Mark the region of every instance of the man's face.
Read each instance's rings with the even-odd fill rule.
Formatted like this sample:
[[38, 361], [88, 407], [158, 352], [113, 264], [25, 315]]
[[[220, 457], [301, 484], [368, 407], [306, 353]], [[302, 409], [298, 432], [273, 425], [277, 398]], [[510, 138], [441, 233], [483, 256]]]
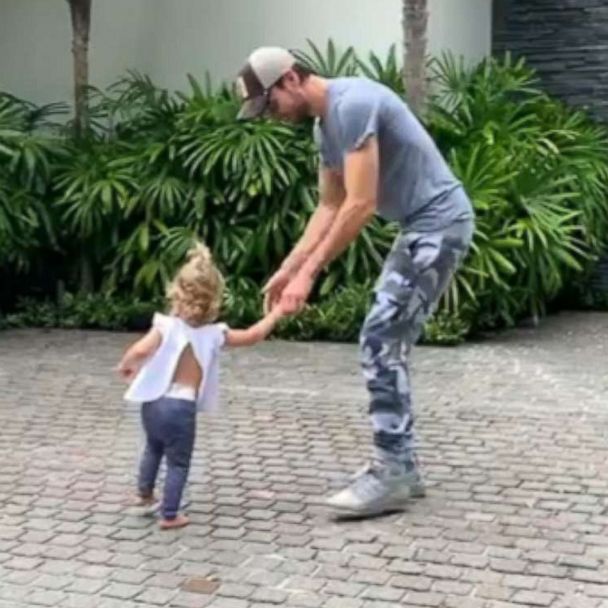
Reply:
[[310, 107], [304, 95], [299, 77], [293, 72], [288, 72], [281, 80], [278, 84], [274, 85], [268, 92], [268, 105], [267, 114], [274, 119], [295, 123], [305, 121], [310, 115]]

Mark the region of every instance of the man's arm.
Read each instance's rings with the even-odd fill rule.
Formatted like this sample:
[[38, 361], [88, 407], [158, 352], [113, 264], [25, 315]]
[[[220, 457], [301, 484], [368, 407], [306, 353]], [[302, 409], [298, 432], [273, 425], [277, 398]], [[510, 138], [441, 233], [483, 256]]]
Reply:
[[322, 166], [319, 172], [319, 203], [309, 220], [302, 236], [287, 258], [283, 262], [281, 267], [291, 273], [296, 273], [329, 231], [340, 208], [346, 197], [346, 193], [342, 176], [337, 172]]
[[264, 297], [264, 311], [269, 312], [279, 300], [283, 291], [327, 233], [335, 219], [339, 209], [345, 198], [345, 189], [341, 175], [335, 171], [322, 167], [319, 173], [320, 182], [319, 187], [319, 203], [308, 223], [303, 235], [290, 254], [284, 261], [278, 271], [274, 273], [263, 289]]
[[344, 181], [346, 196], [344, 202], [340, 207], [331, 226], [300, 268], [300, 272], [314, 280], [323, 268], [343, 251], [357, 236], [374, 215], [377, 205], [379, 162], [378, 144], [375, 137], [370, 137], [362, 147], [350, 153], [346, 157], [344, 167]]

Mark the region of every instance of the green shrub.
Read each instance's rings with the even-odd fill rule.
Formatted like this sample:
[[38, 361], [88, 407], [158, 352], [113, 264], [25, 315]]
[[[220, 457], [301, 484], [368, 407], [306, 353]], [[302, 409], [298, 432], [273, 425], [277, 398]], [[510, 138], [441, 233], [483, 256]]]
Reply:
[[437, 90], [431, 104], [428, 119], [432, 133], [474, 202], [477, 217], [475, 238], [471, 254], [444, 301], [444, 309], [463, 314], [476, 326], [498, 326], [512, 323], [523, 316], [541, 314], [568, 281], [588, 264], [606, 241], [608, 224], [607, 188], [608, 184], [608, 137], [605, 129], [595, 125], [583, 114], [566, 108], [535, 88], [534, 73], [520, 60], [514, 64], [508, 56], [503, 60], [488, 59], [473, 69], [466, 69], [449, 57], [435, 63], [434, 72]]
[[6, 316], [3, 323], [5, 327], [36, 327], [73, 329], [71, 328], [143, 331], [149, 327], [153, 313], [162, 308], [162, 302], [158, 301], [148, 302], [123, 298], [117, 299], [98, 294], [78, 295], [66, 294], [59, 303], [24, 299], [19, 302], [17, 312]]
[[288, 318], [281, 323], [278, 333], [280, 337], [302, 340], [327, 340], [347, 342], [356, 341], [370, 301], [370, 288], [366, 285], [352, 285], [339, 289], [334, 295], [325, 297], [315, 305], [309, 306], [299, 315]]
[[[62, 302], [59, 308], [27, 304], [20, 314], [21, 322], [96, 327], [129, 327], [140, 303], [156, 300], [194, 239], [203, 238], [210, 246], [229, 281], [226, 315], [235, 326], [250, 323], [260, 314], [259, 288], [301, 233], [316, 202], [316, 153], [309, 125], [294, 127], [262, 121], [235, 123], [238, 102], [231, 88], [199, 84], [191, 76], [189, 93], [170, 93], [155, 86], [147, 77], [132, 73], [104, 91], [90, 88], [92, 131], [77, 143], [51, 123], [62, 107], [37, 108], [5, 94], [0, 97], [0, 280], [7, 279], [2, 295], [18, 292], [9, 282], [20, 271], [34, 294], [53, 298], [56, 292], [101, 293]], [[473, 200], [478, 220], [472, 251], [441, 303], [437, 318], [428, 325], [424, 339], [444, 343], [460, 341], [470, 330], [511, 324], [524, 316], [541, 314], [563, 288], [586, 270], [608, 240], [608, 138], [606, 129], [549, 98], [536, 87], [533, 72], [520, 61], [489, 59], [470, 69], [448, 56], [432, 63], [433, 93], [425, 120], [436, 141]], [[280, 334], [288, 338], [355, 340], [367, 304], [369, 282], [375, 278], [398, 228], [377, 218], [319, 280], [310, 309], [281, 325]], [[331, 41], [324, 53], [313, 45], [300, 58], [325, 75], [365, 74], [403, 93], [402, 75], [394, 46], [384, 60], [372, 54], [365, 60], [352, 49], [340, 53]]]
[[[167, 309], [161, 297], [151, 301], [132, 300], [127, 298], [114, 298], [101, 294], [76, 295], [66, 294], [58, 303], [28, 299], [20, 299], [17, 312], [0, 318], [0, 329], [32, 327], [72, 329], [77, 328], [107, 330], [145, 331], [149, 328], [154, 312]], [[371, 292], [369, 285], [353, 285], [339, 289], [334, 295], [324, 297], [315, 304], [309, 305], [299, 315], [282, 320], [273, 334], [274, 337], [291, 340], [327, 340], [341, 342], [356, 342], [370, 302]], [[244, 327], [257, 321], [262, 313], [258, 286], [242, 282], [227, 290], [225, 302], [220, 319], [233, 327]], [[422, 341], [427, 344], [442, 345], [457, 345], [464, 341], [468, 328], [461, 319], [441, 312], [425, 326]]]
[[63, 152], [63, 142], [55, 134], [56, 128], [49, 119], [64, 112], [64, 106], [57, 104], [39, 107], [5, 93], [0, 93], [0, 268], [8, 264], [19, 270], [27, 269], [33, 257], [42, 246], [55, 242], [55, 234], [49, 208], [49, 189], [54, 164]]
[[470, 322], [464, 319], [456, 313], [450, 313], [442, 309], [432, 317], [426, 324], [420, 341], [425, 344], [440, 346], [455, 346], [464, 342], [471, 329]]
[[[142, 298], [157, 295], [196, 237], [208, 243], [226, 275], [261, 282], [270, 274], [302, 232], [308, 216], [316, 203], [316, 154], [309, 129], [262, 121], [237, 124], [234, 119], [238, 104], [231, 92], [207, 93], [191, 78], [192, 94], [171, 96], [136, 74], [112, 87], [107, 94], [95, 91], [92, 99], [96, 130], [89, 138], [70, 147], [70, 155], [59, 165], [55, 179], [62, 224], [75, 266], [70, 269], [69, 277], [80, 276], [78, 287], [120, 293], [133, 290]], [[323, 277], [318, 289], [322, 295], [349, 280], [360, 281], [376, 271], [394, 236], [394, 228], [377, 219]], [[128, 110], [122, 106], [123, 100], [128, 100]]]

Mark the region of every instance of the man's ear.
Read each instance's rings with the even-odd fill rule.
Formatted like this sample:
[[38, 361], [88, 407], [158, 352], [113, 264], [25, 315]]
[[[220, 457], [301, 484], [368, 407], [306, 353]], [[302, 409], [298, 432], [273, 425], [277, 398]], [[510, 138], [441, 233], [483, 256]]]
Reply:
[[292, 88], [301, 85], [301, 80], [299, 76], [295, 71], [291, 69], [285, 73], [282, 78], [283, 82], [290, 88]]

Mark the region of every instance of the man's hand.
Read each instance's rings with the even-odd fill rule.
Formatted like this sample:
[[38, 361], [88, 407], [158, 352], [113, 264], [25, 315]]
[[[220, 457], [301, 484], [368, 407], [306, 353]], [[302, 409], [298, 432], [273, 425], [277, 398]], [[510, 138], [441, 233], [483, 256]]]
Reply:
[[293, 314], [299, 312], [304, 306], [310, 295], [314, 282], [311, 276], [300, 271], [289, 283], [282, 293], [279, 305], [286, 314]]
[[262, 290], [264, 297], [263, 309], [265, 314], [268, 314], [280, 300], [283, 292], [293, 277], [294, 273], [284, 269], [280, 269], [276, 271], [265, 285]]

